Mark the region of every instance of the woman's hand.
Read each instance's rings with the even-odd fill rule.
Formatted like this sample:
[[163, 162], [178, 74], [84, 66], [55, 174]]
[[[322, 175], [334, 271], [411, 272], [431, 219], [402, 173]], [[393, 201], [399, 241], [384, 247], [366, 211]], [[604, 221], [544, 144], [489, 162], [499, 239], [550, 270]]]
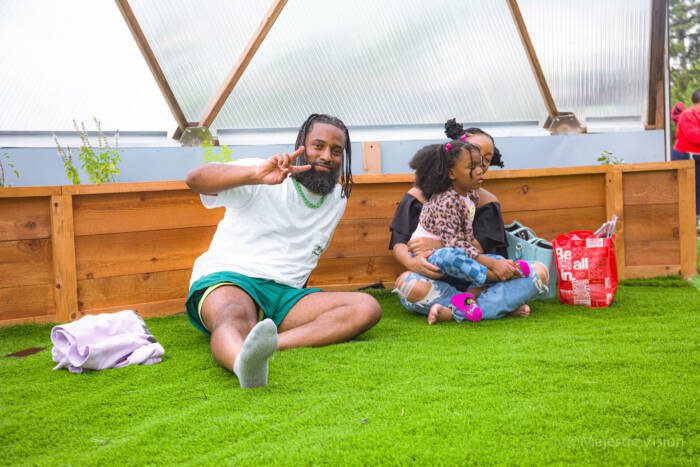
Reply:
[[416, 256], [411, 260], [407, 266], [410, 271], [415, 272], [424, 276], [431, 279], [437, 280], [441, 279], [443, 275], [438, 267], [428, 262], [426, 258], [421, 256]]
[[402, 243], [399, 243], [393, 246], [392, 253], [395, 259], [404, 267], [408, 270], [422, 275], [431, 279], [440, 279], [442, 276], [438, 267], [431, 264], [427, 261], [425, 257], [415, 256], [411, 255], [406, 244]]
[[435, 249], [441, 248], [444, 246], [441, 240], [437, 239], [433, 239], [425, 237], [419, 237], [414, 239], [409, 240], [407, 245], [409, 249], [415, 256], [420, 257], [427, 257], [431, 255]]
[[499, 279], [501, 281], [505, 281], [511, 279], [515, 275], [516, 267], [512, 261], [505, 259], [500, 260], [495, 260], [489, 268]]

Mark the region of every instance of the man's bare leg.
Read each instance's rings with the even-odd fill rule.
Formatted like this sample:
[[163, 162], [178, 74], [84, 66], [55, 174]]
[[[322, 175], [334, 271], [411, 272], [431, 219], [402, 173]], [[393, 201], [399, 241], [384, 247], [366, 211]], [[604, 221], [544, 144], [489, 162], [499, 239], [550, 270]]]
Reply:
[[255, 387], [267, 385], [268, 360], [277, 347], [277, 331], [273, 322], [268, 319], [256, 324], [257, 318], [257, 307], [250, 297], [240, 288], [233, 286], [223, 286], [214, 290], [205, 300], [202, 310], [202, 318], [206, 326], [211, 332], [211, 351], [218, 364], [237, 375], [241, 387]]
[[343, 342], [347, 341], [374, 326], [381, 319], [381, 308], [378, 302], [369, 295], [357, 292], [320, 292], [307, 295], [297, 302], [279, 326], [279, 350], [301, 347], [314, 347]]
[[[275, 347], [281, 350], [290, 348], [320, 346], [347, 341], [370, 328], [380, 320], [382, 310], [376, 300], [367, 294], [348, 292], [320, 292], [305, 296], [292, 308], [279, 327], [280, 334], [275, 336]], [[239, 362], [245, 357], [249, 341], [256, 340], [259, 334], [265, 342], [269, 342], [268, 338], [270, 320], [264, 320], [256, 324], [257, 316], [257, 307], [250, 297], [240, 288], [233, 286], [222, 286], [213, 291], [205, 300], [202, 310], [202, 317], [206, 327], [211, 331], [211, 351], [217, 362], [227, 370], [235, 372], [241, 382], [242, 387], [246, 387], [239, 369]], [[275, 350], [264, 345], [255, 348], [270, 354]], [[259, 361], [259, 353], [253, 350], [251, 360]], [[268, 355], [263, 361], [266, 367]]]

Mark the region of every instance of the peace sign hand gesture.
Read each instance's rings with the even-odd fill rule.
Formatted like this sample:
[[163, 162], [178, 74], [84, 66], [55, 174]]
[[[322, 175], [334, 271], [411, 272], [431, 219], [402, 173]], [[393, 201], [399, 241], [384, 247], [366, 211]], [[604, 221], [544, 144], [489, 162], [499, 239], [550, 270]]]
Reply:
[[255, 174], [255, 178], [262, 184], [271, 185], [282, 183], [289, 173], [298, 173], [310, 170], [312, 166], [309, 164], [298, 166], [290, 165], [297, 157], [304, 153], [305, 147], [301, 146], [291, 154], [283, 153], [274, 155], [257, 166]]

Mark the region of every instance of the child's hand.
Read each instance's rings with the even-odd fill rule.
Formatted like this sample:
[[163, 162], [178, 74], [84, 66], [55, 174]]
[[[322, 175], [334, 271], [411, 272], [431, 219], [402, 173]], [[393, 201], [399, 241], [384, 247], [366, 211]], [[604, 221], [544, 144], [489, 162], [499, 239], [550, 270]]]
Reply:
[[472, 244], [477, 250], [481, 255], [482, 253], [483, 255], [484, 251], [479, 241], [475, 238]]

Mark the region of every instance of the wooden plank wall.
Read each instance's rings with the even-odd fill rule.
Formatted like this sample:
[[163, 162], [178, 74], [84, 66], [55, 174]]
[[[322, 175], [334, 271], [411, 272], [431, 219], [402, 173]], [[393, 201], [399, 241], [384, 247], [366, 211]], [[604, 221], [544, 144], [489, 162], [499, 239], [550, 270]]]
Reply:
[[412, 176], [364, 175], [355, 184], [344, 215], [334, 234], [332, 241], [309, 280], [309, 286], [321, 287], [328, 290], [352, 289], [380, 282], [389, 287], [402, 271], [388, 251], [389, 235], [389, 227], [396, 208], [403, 194], [410, 189]]
[[513, 178], [501, 178], [487, 181], [485, 188], [493, 193], [499, 198], [504, 218], [504, 223], [508, 224], [516, 220], [534, 229], [540, 237], [551, 240], [561, 233], [573, 230], [595, 229], [606, 220], [606, 189], [605, 174], [590, 174], [586, 173], [545, 177], [539, 176], [528, 176]]
[[[183, 182], [158, 182], [85, 186], [0, 188], [0, 325], [34, 321], [69, 321], [88, 314], [134, 308], [146, 317], [182, 312], [193, 260], [207, 248], [223, 210], [207, 210]], [[698, 273], [694, 221], [694, 167], [690, 161], [666, 163], [489, 172], [485, 187], [500, 199], [506, 224], [516, 219], [534, 229], [547, 240], [565, 231], [596, 228], [615, 212], [621, 219], [617, 229], [618, 267], [622, 278], [678, 274], [689, 276]], [[331, 290], [352, 289], [379, 282], [389, 287], [401, 269], [388, 252], [389, 225], [398, 202], [411, 185], [412, 175], [358, 175], [347, 210], [308, 284]]]
[[75, 228], [75, 250], [77, 285], [77, 311], [73, 319], [87, 313], [117, 311], [126, 308], [135, 308], [144, 316], [165, 315], [184, 310], [184, 299], [187, 293], [189, 277], [194, 259], [207, 248], [218, 222], [223, 215], [223, 209], [209, 210], [204, 208], [196, 195], [181, 182], [172, 182], [168, 184], [140, 184], [137, 190], [91, 193], [80, 187], [70, 187], [72, 191]]
[[56, 308], [54, 294], [54, 267], [52, 241], [53, 234], [51, 204], [52, 198], [60, 194], [60, 187], [54, 188], [12, 188], [0, 189], [0, 258], [0, 324], [5, 325], [30, 321], [48, 321], [56, 319]]

